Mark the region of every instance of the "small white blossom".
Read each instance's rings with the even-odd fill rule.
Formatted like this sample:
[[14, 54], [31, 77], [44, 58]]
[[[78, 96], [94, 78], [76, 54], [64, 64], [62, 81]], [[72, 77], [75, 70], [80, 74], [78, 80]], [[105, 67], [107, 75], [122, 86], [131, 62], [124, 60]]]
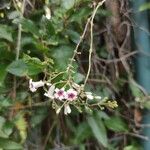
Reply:
[[96, 96], [93, 98], [98, 99], [102, 99], [102, 97], [100, 96]]
[[30, 91], [34, 92], [40, 87], [44, 86], [45, 83], [42, 81], [41, 80], [36, 82], [33, 82], [31, 78], [29, 81], [29, 87]]
[[64, 107], [64, 114], [67, 115], [71, 113], [71, 109], [69, 105], [67, 103]]
[[94, 98], [94, 97], [91, 92], [85, 92], [86, 95], [89, 100], [93, 100]]
[[56, 88], [55, 91], [54, 97], [59, 100], [61, 100], [65, 99], [66, 95], [65, 89], [63, 88], [60, 89]]
[[54, 99], [54, 96], [55, 86], [53, 85], [49, 88], [48, 93], [47, 91], [44, 95], [52, 99]]
[[9, 10], [10, 8], [10, 6], [5, 7]]
[[48, 20], [52, 19], [51, 18], [51, 12], [49, 8], [47, 7], [45, 7], [45, 15]]
[[46, 84], [47, 86], [51, 86], [52, 84], [48, 82]]
[[66, 94], [66, 99], [72, 101], [76, 99], [77, 99], [77, 91], [76, 91], [73, 89], [69, 89]]

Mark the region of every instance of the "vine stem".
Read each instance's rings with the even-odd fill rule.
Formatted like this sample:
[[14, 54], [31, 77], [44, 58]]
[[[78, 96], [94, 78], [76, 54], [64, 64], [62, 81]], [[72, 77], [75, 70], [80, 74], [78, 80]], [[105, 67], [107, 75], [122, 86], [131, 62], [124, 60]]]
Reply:
[[44, 107], [42, 106], [46, 107], [44, 106], [49, 106], [52, 102], [51, 98], [50, 100], [43, 102], [36, 103], [31, 105], [27, 105], [21, 106], [18, 108], [13, 107], [15, 106], [10, 106], [9, 109], [12, 110], [19, 110], [30, 109], [34, 107]]
[[68, 67], [72, 66], [72, 64], [77, 53], [79, 47], [84, 38], [89, 24], [91, 19], [91, 16], [90, 19], [89, 17], [85, 26], [85, 28], [83, 32], [77, 45], [75, 49], [72, 57], [69, 65], [68, 66]]
[[16, 60], [20, 59], [19, 58], [20, 52], [21, 38], [21, 34], [22, 26], [20, 23], [18, 26], [18, 34], [17, 41], [16, 54]]
[[[34, 108], [39, 107], [51, 106], [49, 105], [51, 104], [53, 100], [51, 99], [49, 100], [44, 102], [40, 102], [29, 105], [19, 106], [21, 107], [10, 106], [9, 109], [12, 110], [19, 110], [30, 109], [34, 107]], [[64, 101], [62, 105], [61, 104], [60, 109], [62, 109], [64, 105], [68, 103], [68, 101]]]
[[87, 30], [91, 19], [91, 17], [89, 17], [86, 24], [83, 32], [81, 36], [80, 35], [80, 39], [78, 43], [79, 44], [77, 44], [72, 57], [69, 64], [68, 65], [66, 72], [67, 72], [69, 76], [68, 81], [69, 83], [71, 80], [71, 68], [73, 67], [73, 63], [75, 59], [76, 54], [78, 53], [78, 49], [85, 36]]
[[90, 42], [89, 57], [89, 63], [87, 75], [86, 75], [83, 87], [85, 87], [86, 84], [90, 74], [92, 62], [91, 60], [92, 56], [93, 48], [93, 27], [94, 23], [93, 22], [98, 9], [100, 8], [98, 7], [101, 7], [106, 0], [102, 0], [104, 1], [99, 2], [95, 9], [94, 9], [93, 13], [91, 17], [90, 26], [91, 24], [90, 29], [90, 35], [91, 41]]
[[[18, 35], [17, 40], [16, 53], [16, 60], [20, 59], [19, 58], [21, 46], [21, 40], [22, 30], [22, 26], [19, 22], [18, 29]], [[25, 7], [25, 1], [27, 0], [23, 0], [23, 1], [20, 14], [20, 19], [23, 18], [24, 11]]]
[[[19, 22], [18, 29], [17, 43], [16, 46], [16, 56], [15, 60], [18, 60], [19, 58], [21, 46], [21, 36], [22, 30], [22, 26]], [[16, 97], [16, 89], [17, 83], [15, 75], [13, 78], [13, 99], [17, 98]], [[20, 12], [20, 19], [23, 18], [24, 11], [25, 7], [25, 1], [27, 0], [23, 0]], [[13, 1], [17, 11], [19, 11], [19, 9], [18, 9], [16, 4], [15, 1]]]

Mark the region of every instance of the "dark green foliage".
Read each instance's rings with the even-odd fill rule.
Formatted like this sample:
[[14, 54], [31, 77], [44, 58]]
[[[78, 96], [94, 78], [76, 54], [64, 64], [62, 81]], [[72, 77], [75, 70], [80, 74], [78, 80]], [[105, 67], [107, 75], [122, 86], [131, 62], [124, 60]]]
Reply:
[[[130, 110], [132, 114], [132, 107], [139, 106], [139, 100], [137, 103], [132, 99], [137, 98], [143, 99], [143, 94], [139, 88], [134, 84], [128, 82], [128, 75], [121, 75], [111, 71], [119, 67], [114, 63], [116, 68], [110, 63], [106, 64], [108, 58], [112, 59], [113, 53], [108, 51], [105, 39], [106, 38], [105, 31], [107, 26], [106, 21], [112, 14], [104, 7], [100, 8], [94, 20], [94, 53], [92, 53], [92, 67], [89, 81], [85, 88], [95, 94], [104, 97], [108, 96], [112, 99], [116, 99], [119, 103], [119, 110], [105, 109], [103, 112], [103, 107], [99, 107], [99, 111], [95, 111], [94, 107], [89, 107], [79, 106], [79, 110], [85, 109], [85, 113], [81, 114], [75, 109], [71, 107], [72, 111], [71, 117], [63, 115], [63, 111], [58, 115], [49, 107], [54, 104], [44, 96], [44, 92], [41, 88], [34, 94], [29, 91], [29, 77], [38, 80], [50, 80], [51, 74], [61, 72], [66, 70], [74, 52], [75, 48], [79, 41], [88, 19], [92, 13], [93, 9], [97, 3], [90, 0], [46, 0], [46, 2], [39, 0], [35, 0], [35, 2], [27, 3], [23, 17], [20, 16], [20, 8], [14, 5], [13, 1], [0, 1], [0, 89], [0, 150], [22, 150], [25, 146], [32, 149], [36, 149], [45, 146], [45, 150], [61, 147], [63, 149], [78, 149], [82, 150], [89, 149], [100, 149], [117, 150], [121, 147], [124, 150], [138, 150], [138, 143], [130, 144], [136, 139], [128, 137], [127, 133], [133, 132], [135, 126], [129, 121], [135, 118], [127, 118], [125, 119], [118, 115]], [[82, 54], [78, 53], [73, 64], [73, 71], [71, 73], [73, 80], [78, 84], [83, 84], [88, 68], [88, 59], [90, 43], [90, 28], [88, 27], [85, 37], [78, 50]], [[19, 59], [15, 60], [16, 54], [16, 49], [18, 41], [18, 25], [21, 25], [21, 33]], [[68, 75], [66, 72], [53, 79], [53, 82], [58, 82], [62, 79], [67, 80]], [[49, 21], [45, 16], [45, 7], [49, 7], [51, 14], [51, 18]], [[140, 10], [150, 9], [149, 3], [141, 6]], [[149, 102], [142, 101], [142, 107], [150, 108]], [[124, 137], [127, 138], [126, 145], [123, 145]], [[36, 104], [47, 102], [43, 105], [37, 106]], [[118, 78], [113, 78], [114, 74], [118, 74]]]

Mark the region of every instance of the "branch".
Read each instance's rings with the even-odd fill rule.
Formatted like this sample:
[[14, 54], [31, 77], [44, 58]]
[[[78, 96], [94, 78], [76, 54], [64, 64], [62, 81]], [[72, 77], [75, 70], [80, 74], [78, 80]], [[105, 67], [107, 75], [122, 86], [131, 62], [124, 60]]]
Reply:
[[93, 27], [94, 23], [93, 22], [98, 9], [99, 9], [99, 7], [103, 5], [103, 3], [107, 0], [102, 0], [104, 1], [99, 2], [95, 9], [94, 9], [93, 13], [91, 17], [91, 22], [90, 20], [91, 28], [90, 30], [91, 34], [90, 35], [91, 39], [89, 53], [89, 63], [88, 70], [84, 83], [84, 88], [86, 84], [90, 74], [91, 68], [91, 61], [93, 49]]

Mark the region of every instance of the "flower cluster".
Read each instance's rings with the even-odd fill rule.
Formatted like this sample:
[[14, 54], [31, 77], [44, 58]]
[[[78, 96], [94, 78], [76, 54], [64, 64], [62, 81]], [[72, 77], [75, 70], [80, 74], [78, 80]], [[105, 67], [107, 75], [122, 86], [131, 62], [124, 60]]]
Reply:
[[[49, 87], [48, 91], [44, 93], [45, 96], [53, 100], [54, 99], [58, 100], [63, 101], [65, 100], [69, 102], [70, 100], [70, 102], [76, 100], [78, 96], [78, 92], [72, 88], [71, 88], [66, 91], [65, 88], [60, 88], [62, 89], [56, 88], [55, 87], [55, 86], [49, 83], [45, 83], [42, 81], [33, 82], [32, 79], [30, 79], [29, 84], [29, 88], [31, 92], [36, 92], [38, 88], [43, 87], [45, 84], [49, 86]], [[65, 104], [64, 107], [64, 114], [66, 115], [72, 112], [71, 111], [69, 104]], [[60, 111], [59, 109], [55, 112], [59, 113]]]
[[73, 90], [75, 89], [70, 89], [66, 91], [65, 90], [64, 88], [58, 89], [57, 87], [56, 90], [54, 85], [53, 85], [49, 88], [48, 93], [47, 91], [44, 95], [52, 99], [56, 99], [62, 101], [63, 100], [67, 100], [72, 101], [76, 99], [77, 99], [77, 91]]
[[[76, 102], [80, 102], [77, 100], [83, 100], [85, 99], [90, 101], [91, 100], [101, 100], [96, 104], [97, 106], [104, 105], [109, 106], [107, 107], [113, 108], [117, 107], [117, 102], [115, 101], [108, 101], [108, 104], [105, 100], [105, 98], [102, 100], [101, 101], [102, 97], [100, 96], [94, 95], [93, 93], [89, 92], [85, 92], [83, 88], [79, 85], [75, 83], [72, 83], [72, 87], [66, 88], [65, 90], [65, 87], [59, 88], [55, 87], [55, 85], [48, 82], [45, 82], [41, 80], [34, 83], [32, 79], [30, 79], [29, 84], [29, 88], [31, 92], [36, 92], [38, 88], [43, 87], [46, 85], [47, 85], [48, 89], [43, 95], [49, 98], [54, 102], [56, 101], [54, 100], [58, 100], [59, 103], [64, 103], [60, 106], [58, 106], [56, 102], [55, 105], [58, 107], [55, 107], [56, 112], [58, 115], [63, 107], [64, 109], [64, 114], [66, 115], [71, 113], [70, 103], [71, 104], [75, 105]], [[81, 94], [82, 95], [83, 93], [84, 97], [82, 98]], [[100, 103], [104, 101], [104, 103], [102, 104]], [[87, 102], [86, 105], [88, 105], [89, 106]], [[94, 105], [95, 107], [95, 104]]]

